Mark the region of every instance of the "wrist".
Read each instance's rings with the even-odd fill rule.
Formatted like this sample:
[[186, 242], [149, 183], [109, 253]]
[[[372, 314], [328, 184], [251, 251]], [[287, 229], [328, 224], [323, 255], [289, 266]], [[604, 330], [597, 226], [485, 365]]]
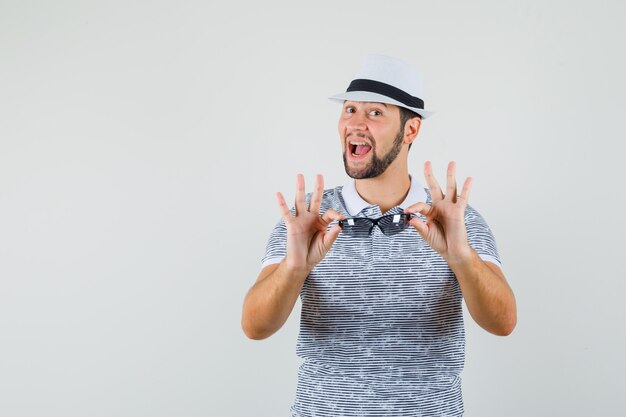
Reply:
[[460, 249], [453, 252], [449, 252], [444, 258], [450, 267], [452, 268], [460, 266], [467, 265], [473, 262], [478, 256], [471, 246], [468, 245]]
[[288, 275], [293, 276], [299, 277], [306, 278], [312, 269], [307, 266], [292, 262], [288, 257], [285, 257], [281, 263], [284, 270]]

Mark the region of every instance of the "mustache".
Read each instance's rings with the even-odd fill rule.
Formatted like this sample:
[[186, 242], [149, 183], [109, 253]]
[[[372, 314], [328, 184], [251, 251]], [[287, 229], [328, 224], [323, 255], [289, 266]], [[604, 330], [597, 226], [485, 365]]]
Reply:
[[356, 133], [351, 133], [346, 136], [346, 143], [352, 136], [356, 136], [365, 138], [369, 140], [372, 145], [372, 147], [375, 147], [376, 146], [376, 142], [374, 138], [372, 136], [359, 132], [354, 132]]

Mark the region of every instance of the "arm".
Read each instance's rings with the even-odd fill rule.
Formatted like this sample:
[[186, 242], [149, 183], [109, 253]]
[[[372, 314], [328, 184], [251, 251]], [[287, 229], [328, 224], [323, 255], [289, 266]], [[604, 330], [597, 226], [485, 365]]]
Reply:
[[491, 262], [483, 261], [468, 243], [464, 214], [467, 207], [471, 178], [466, 179], [461, 194], [457, 196], [456, 181], [454, 177], [455, 163], [451, 162], [448, 167], [446, 194], [444, 195], [432, 172], [431, 164], [427, 161], [425, 165], [425, 176], [431, 192], [432, 205], [419, 202], [407, 208], [405, 212], [420, 213], [427, 217], [425, 223], [419, 218], [412, 218], [411, 223], [425, 240], [445, 259], [458, 280], [469, 311], [472, 317], [482, 328], [496, 335], [509, 335], [516, 325], [516, 304], [514, 295], [499, 267]]
[[473, 319], [484, 329], [493, 334], [503, 336], [511, 334], [516, 325], [516, 304], [514, 295], [501, 270], [496, 264], [482, 260], [476, 252], [470, 248], [469, 256], [461, 261], [449, 262], [449, 266], [455, 274], [460, 286], [469, 312]]
[[251, 339], [259, 340], [264, 339], [272, 335], [282, 327], [291, 313], [307, 276], [309, 271], [303, 270], [299, 271], [289, 268], [285, 262], [268, 265], [262, 269], [255, 284], [248, 292], [244, 300], [242, 319], [242, 327], [245, 334]]
[[323, 215], [319, 215], [323, 193], [323, 179], [321, 175], [317, 176], [316, 186], [308, 206], [306, 202], [304, 190], [304, 177], [298, 174], [295, 208], [295, 216], [291, 213], [281, 193], [276, 194], [282, 218], [286, 227], [286, 255], [280, 263], [269, 265], [262, 269], [255, 284], [248, 292], [244, 300], [241, 324], [245, 334], [252, 339], [264, 339], [278, 331], [287, 320], [293, 308], [306, 279], [310, 272], [324, 257], [336, 239], [341, 229], [337, 224], [327, 231], [328, 225], [334, 220], [341, 220], [344, 216], [330, 208]]

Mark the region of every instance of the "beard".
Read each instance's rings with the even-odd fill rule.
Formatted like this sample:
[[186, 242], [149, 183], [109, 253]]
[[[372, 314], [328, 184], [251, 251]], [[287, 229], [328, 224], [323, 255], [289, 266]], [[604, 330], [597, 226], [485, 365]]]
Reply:
[[343, 159], [345, 170], [348, 176], [354, 179], [362, 179], [373, 178], [381, 175], [398, 156], [402, 148], [402, 140], [405, 135], [402, 128], [394, 139], [392, 147], [387, 153], [387, 154], [379, 158], [375, 152], [376, 147], [375, 141], [371, 137], [373, 147], [371, 151], [373, 156], [370, 164], [360, 169], [351, 169], [348, 165], [347, 154], [350, 150], [350, 145], [346, 146], [346, 150], [343, 154]]

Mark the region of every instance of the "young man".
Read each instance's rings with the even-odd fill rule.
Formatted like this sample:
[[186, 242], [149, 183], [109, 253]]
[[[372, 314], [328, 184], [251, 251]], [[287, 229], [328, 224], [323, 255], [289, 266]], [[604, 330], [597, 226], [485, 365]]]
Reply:
[[398, 59], [371, 54], [345, 93], [330, 97], [344, 101], [338, 127], [346, 173], [353, 179], [345, 186], [324, 190], [322, 176], [318, 175], [313, 193], [306, 195], [303, 176], [298, 174], [295, 207], [290, 211], [281, 193], [276, 194], [282, 218], [270, 236], [260, 274], [244, 300], [242, 326], [247, 336], [256, 340], [269, 337], [285, 323], [300, 295], [303, 307], [296, 353], [305, 360], [300, 369], [296, 398], [291, 410], [293, 416], [369, 416], [463, 415], [460, 375], [464, 361], [463, 297], [474, 320], [487, 331], [499, 335], [510, 335], [516, 324], [516, 300], [502, 273], [494, 237], [479, 213], [467, 204], [472, 178], [466, 179], [458, 196], [454, 161], [448, 165], [445, 193], [433, 176], [430, 162], [425, 163], [424, 172], [428, 188], [423, 188], [408, 170], [408, 152], [419, 131], [422, 120], [433, 113], [424, 109], [420, 74]]

